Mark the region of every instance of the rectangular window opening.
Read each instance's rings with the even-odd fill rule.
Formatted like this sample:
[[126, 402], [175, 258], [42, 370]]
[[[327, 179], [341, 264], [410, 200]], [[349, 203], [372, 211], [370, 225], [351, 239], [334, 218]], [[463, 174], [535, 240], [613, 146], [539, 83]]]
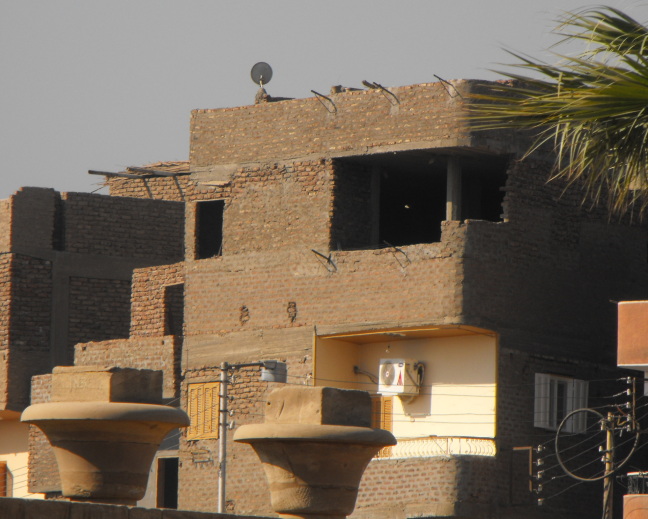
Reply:
[[[540, 428], [556, 431], [564, 418], [573, 411], [587, 407], [588, 397], [588, 382], [583, 380], [540, 373], [535, 374], [534, 426]], [[585, 413], [578, 413], [570, 418], [564, 425], [564, 432], [577, 433], [585, 432]]]
[[496, 156], [454, 156], [435, 154], [430, 151], [408, 151], [339, 160], [335, 162], [334, 206], [330, 246], [332, 250], [347, 250], [377, 248], [439, 242], [441, 237], [442, 222], [448, 219], [468, 220], [473, 219], [497, 222], [503, 221], [505, 188], [509, 158]]
[[177, 284], [164, 287], [164, 299], [165, 321], [165, 335], [172, 335], [183, 336], [184, 306], [184, 284]]
[[158, 458], [157, 475], [157, 493], [156, 508], [178, 509], [178, 476], [179, 462], [178, 458], [171, 457], [169, 458]]
[[214, 200], [212, 201], [204, 201], [196, 203], [196, 228], [195, 232], [196, 236], [195, 253], [196, 259], [204, 259], [221, 256], [222, 254], [223, 230], [223, 216], [225, 205], [224, 200]]

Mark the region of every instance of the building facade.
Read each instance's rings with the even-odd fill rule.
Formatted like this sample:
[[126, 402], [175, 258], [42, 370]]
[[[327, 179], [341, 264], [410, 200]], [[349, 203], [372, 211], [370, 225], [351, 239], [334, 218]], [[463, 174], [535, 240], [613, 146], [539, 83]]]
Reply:
[[[111, 203], [141, 205], [141, 214], [149, 214], [148, 204], [183, 208], [184, 239], [171, 232], [163, 242], [183, 246], [181, 258], [174, 249], [168, 260], [132, 266], [128, 334], [75, 337], [74, 363], [162, 369], [167, 401], [181, 404], [193, 418], [191, 428], [172, 437], [153, 469], [150, 505], [167, 506], [176, 486], [177, 508], [212, 512], [216, 508], [218, 467], [218, 382], [221, 365], [276, 359], [288, 364], [288, 383], [364, 389], [374, 394], [375, 426], [391, 429], [400, 442], [371, 461], [364, 477], [354, 517], [532, 517], [540, 493], [554, 517], [588, 517], [600, 507], [597, 490], [584, 484], [564, 493], [569, 485], [550, 456], [536, 452], [538, 445], [550, 445], [562, 418], [572, 409], [591, 406], [619, 391], [614, 344], [616, 307], [609, 300], [636, 299], [648, 288], [645, 227], [627, 222], [611, 223], [604, 211], [582, 205], [579, 191], [548, 180], [553, 162], [550, 154], [540, 153], [521, 159], [530, 142], [524, 135], [508, 132], [474, 132], [467, 119], [468, 98], [484, 86], [470, 80], [424, 84], [390, 89], [350, 90], [335, 87], [329, 96], [192, 112], [190, 162], [152, 165], [127, 174], [107, 176]], [[241, 514], [271, 515], [268, 489], [251, 448], [228, 441], [227, 512]], [[232, 421], [237, 424], [262, 422], [265, 393], [275, 384], [260, 381], [255, 368], [235, 370], [230, 386]], [[32, 432], [30, 491], [55, 493], [57, 481], [44, 440]], [[48, 375], [41, 369], [33, 380], [32, 402], [48, 400]], [[144, 251], [157, 254], [160, 243], [141, 243]], [[89, 253], [105, 257], [99, 243], [88, 248]], [[113, 291], [81, 283], [94, 294]], [[163, 222], [157, 222], [155, 236], [164, 235]], [[536, 467], [546, 462], [544, 483]], [[571, 433], [581, 434], [580, 425], [574, 422]], [[572, 510], [574, 500], [589, 505]], [[103, 239], [101, 228], [88, 231]]]

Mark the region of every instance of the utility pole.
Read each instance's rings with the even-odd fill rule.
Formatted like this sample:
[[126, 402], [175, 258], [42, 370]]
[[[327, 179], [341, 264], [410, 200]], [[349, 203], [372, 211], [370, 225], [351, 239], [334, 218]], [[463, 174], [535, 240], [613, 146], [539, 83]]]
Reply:
[[229, 364], [227, 361], [220, 364], [219, 393], [219, 432], [218, 455], [219, 459], [218, 468], [218, 503], [217, 512], [221, 514], [225, 514], [226, 498], [226, 487], [227, 433], [229, 425], [228, 420], [229, 413], [228, 404], [228, 385], [230, 382], [228, 378], [229, 372], [233, 370], [237, 370], [244, 367], [262, 367], [261, 377], [261, 381], [272, 382], [280, 382], [285, 383], [287, 374], [286, 363], [273, 360], [250, 363]]
[[228, 378], [229, 364], [223, 361], [220, 366], [221, 371], [220, 375], [219, 394], [219, 443], [218, 454], [219, 458], [218, 475], [218, 507], [217, 512], [222, 514], [225, 513], [226, 475], [226, 444], [228, 421], [228, 405], [227, 401], [228, 395]]
[[603, 460], [605, 464], [604, 491], [603, 492], [603, 519], [613, 519], [613, 495], [614, 451], [614, 427], [615, 421], [612, 413], [608, 411], [607, 420], [603, 422], [606, 432], [606, 442], [604, 456]]

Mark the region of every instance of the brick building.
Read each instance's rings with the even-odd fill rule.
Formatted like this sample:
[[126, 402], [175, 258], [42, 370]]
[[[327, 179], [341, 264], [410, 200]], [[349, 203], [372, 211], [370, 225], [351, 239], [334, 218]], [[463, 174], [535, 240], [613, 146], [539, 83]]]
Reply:
[[[602, 211], [581, 206], [579, 194], [557, 182], [547, 183], [553, 158], [542, 154], [519, 160], [528, 143], [524, 135], [508, 132], [473, 132], [466, 119], [467, 97], [480, 86], [471, 80], [356, 91], [334, 88], [329, 96], [192, 112], [189, 163], [163, 163], [105, 177], [111, 193], [103, 203], [128, 220], [119, 203], [139, 209], [124, 229], [139, 229], [158, 206], [171, 214], [184, 207], [184, 238], [160, 222], [129, 253], [145, 255], [122, 292], [130, 297], [130, 319], [118, 318], [130, 327], [103, 336], [92, 318], [72, 318], [74, 305], [89, 309], [80, 294], [120, 293], [97, 282], [69, 283], [69, 321], [87, 334], [67, 332], [75, 344], [75, 364], [107, 364], [164, 370], [166, 399], [184, 406], [194, 421], [188, 431], [174, 434], [154, 468], [149, 505], [169, 506], [163, 487], [176, 488], [178, 508], [212, 512], [216, 507], [219, 364], [276, 359], [288, 362], [289, 383], [365, 389], [375, 394], [375, 423], [393, 431], [400, 444], [383, 452], [367, 467], [354, 517], [527, 517], [535, 512], [536, 495], [529, 491], [529, 447], [550, 442], [562, 417], [573, 408], [595, 405], [618, 391], [615, 363], [615, 300], [640, 298], [648, 287], [645, 228], [624, 222], [613, 225]], [[227, 511], [239, 514], [271, 515], [268, 491], [250, 447], [228, 443]], [[599, 508], [599, 487], [582, 485], [561, 494], [571, 483], [559, 478], [544, 484], [545, 507], [553, 516], [588, 517]], [[273, 385], [260, 381], [255, 369], [237, 372], [231, 387], [233, 419], [237, 424], [262, 422], [264, 394]], [[30, 491], [55, 493], [58, 480], [42, 438], [32, 431]], [[112, 250], [105, 217], [83, 222], [98, 243], [84, 249], [101, 263]], [[48, 400], [48, 376], [44, 367], [33, 372], [32, 402]], [[390, 361], [408, 382], [386, 390]], [[550, 456], [545, 460], [547, 479], [559, 472]]]

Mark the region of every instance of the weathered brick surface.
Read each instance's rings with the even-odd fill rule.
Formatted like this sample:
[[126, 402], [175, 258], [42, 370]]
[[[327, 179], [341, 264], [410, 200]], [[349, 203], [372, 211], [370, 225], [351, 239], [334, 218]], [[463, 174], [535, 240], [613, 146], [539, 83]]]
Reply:
[[[54, 453], [47, 439], [40, 429], [33, 425], [29, 426], [29, 491], [33, 493], [60, 492], [61, 486], [58, 470]], [[33, 376], [31, 390], [31, 404], [49, 403], [51, 392], [51, 374]]]
[[125, 338], [129, 337], [129, 331], [131, 288], [130, 280], [98, 279], [70, 277], [69, 282], [70, 298], [68, 340], [69, 347], [73, 349], [75, 344], [91, 340], [98, 341], [112, 339]]
[[8, 362], [7, 370], [9, 374], [7, 407], [16, 410], [20, 410], [29, 403], [29, 392], [31, 375], [47, 373], [50, 369], [49, 342], [51, 323], [51, 298], [52, 292], [51, 261], [15, 254], [11, 256], [10, 266], [11, 272], [9, 300], [9, 323], [8, 348], [2, 352]]
[[[192, 169], [220, 164], [230, 164], [276, 160], [295, 157], [320, 156], [340, 156], [344, 154], [362, 154], [375, 148], [394, 146], [414, 147], [415, 143], [427, 143], [424, 147], [437, 147], [470, 144], [467, 122], [461, 118], [465, 105], [462, 97], [448, 91], [449, 87], [441, 83], [429, 83], [390, 89], [400, 100], [396, 106], [379, 90], [370, 90], [340, 93], [330, 96], [337, 109], [335, 113], [329, 112], [316, 97], [225, 109], [196, 110], [192, 111], [190, 160]], [[465, 93], [470, 87], [470, 83], [458, 80], [455, 87]]]
[[170, 319], [174, 318], [172, 312], [175, 308], [174, 301], [169, 299], [169, 287], [179, 286], [183, 290], [178, 290], [183, 296], [184, 272], [184, 263], [179, 263], [160, 267], [154, 267], [143, 269], [138, 269], [134, 272], [132, 290], [132, 302], [131, 307], [132, 313], [130, 331], [131, 336], [160, 336], [169, 334]]
[[[228, 196], [231, 191], [230, 183], [219, 183], [219, 185], [202, 185], [197, 183], [195, 179], [186, 174], [173, 177], [158, 176], [160, 177], [147, 178], [146, 173], [140, 172], [142, 179], [132, 179], [120, 177], [107, 177], [105, 181], [109, 188], [110, 196], [143, 198], [186, 202], [194, 200], [217, 199]], [[145, 169], [179, 173], [189, 173], [189, 161], [185, 162], [169, 162], [150, 164]]]
[[172, 399], [178, 398], [181, 348], [181, 338], [174, 336], [143, 337], [135, 336], [129, 339], [82, 343], [76, 345], [75, 352], [75, 365], [129, 367], [133, 368], [159, 370], [163, 372], [163, 398]]
[[[169, 261], [180, 260], [183, 255], [183, 218], [184, 206], [178, 203], [156, 200], [144, 200], [79, 193], [62, 193], [65, 204], [65, 247], [68, 252], [137, 258], [161, 257]], [[165, 229], [162, 234], [159, 229]]]

